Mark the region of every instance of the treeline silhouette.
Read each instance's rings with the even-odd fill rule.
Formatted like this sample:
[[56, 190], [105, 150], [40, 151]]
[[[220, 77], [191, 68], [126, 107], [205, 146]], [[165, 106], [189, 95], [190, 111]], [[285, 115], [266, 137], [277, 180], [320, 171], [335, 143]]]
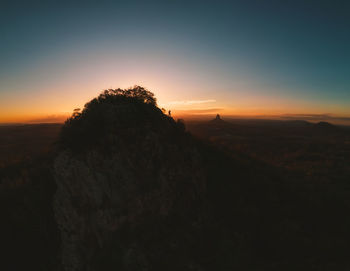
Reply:
[[[108, 134], [111, 135], [117, 133], [122, 129], [129, 127], [132, 123], [132, 128], [142, 130], [147, 126], [151, 126], [158, 131], [167, 130], [163, 125], [178, 126], [182, 129], [184, 129], [182, 122], [176, 122], [157, 107], [156, 99], [152, 93], [139, 85], [129, 89], [112, 89], [106, 90], [96, 98], [87, 103], [81, 112], [78, 108], [69, 119], [65, 123], [62, 129], [59, 142], [62, 148], [69, 148], [76, 151], [85, 149], [85, 147], [100, 143], [101, 138], [106, 139]], [[130, 137], [130, 140], [136, 140], [136, 138]], [[105, 143], [105, 144], [108, 149], [108, 143]], [[177, 135], [168, 135], [175, 137]], [[162, 121], [166, 118], [166, 122]]]
[[[348, 215], [349, 210], [350, 184], [343, 178], [332, 178], [328, 176], [326, 181], [311, 177], [306, 171], [288, 169], [292, 162], [278, 152], [284, 147], [290, 150], [301, 145], [307, 155], [314, 151], [315, 145], [308, 148], [302, 143], [305, 138], [301, 128], [296, 141], [286, 140], [278, 130], [283, 128], [269, 129], [268, 134], [261, 134], [263, 130], [241, 126], [228, 126], [223, 122], [202, 123], [198, 126], [189, 125], [192, 132], [201, 137], [195, 138], [183, 128], [185, 123], [176, 121], [157, 107], [155, 96], [143, 87], [136, 86], [129, 89], [107, 90], [84, 106], [83, 110], [76, 110], [63, 126], [56, 145], [48, 152], [17, 164], [5, 165], [0, 169], [1, 231], [1, 243], [4, 259], [0, 266], [4, 270], [62, 270], [63, 257], [62, 251], [66, 237], [61, 231], [68, 224], [57, 224], [53, 208], [58, 180], [67, 175], [67, 190], [63, 190], [62, 199], [72, 201], [72, 205], [61, 205], [61, 211], [69, 213], [77, 211], [82, 219], [89, 217], [96, 211], [101, 212], [112, 210], [113, 227], [99, 244], [89, 233], [78, 251], [82, 254], [89, 252], [88, 269], [93, 270], [331, 270], [346, 270], [350, 268], [348, 257], [350, 219]], [[346, 176], [349, 165], [349, 154], [346, 145], [349, 135], [336, 132], [336, 138], [343, 140], [344, 160], [339, 175]], [[80, 171], [100, 182], [101, 186], [91, 190]], [[82, 196], [101, 193], [101, 201], [97, 204], [90, 202], [95, 198]], [[281, 163], [275, 163], [268, 150], [281, 156]], [[62, 163], [57, 166], [58, 156], [63, 153], [68, 166]], [[104, 223], [106, 218], [95, 218], [85, 223]], [[78, 184], [86, 187], [88, 192], [74, 190]], [[82, 170], [77, 166], [77, 161], [85, 165], [88, 171]], [[318, 144], [317, 149], [321, 153], [325, 150]], [[268, 145], [263, 139], [270, 137]], [[116, 217], [125, 222], [116, 222]]]

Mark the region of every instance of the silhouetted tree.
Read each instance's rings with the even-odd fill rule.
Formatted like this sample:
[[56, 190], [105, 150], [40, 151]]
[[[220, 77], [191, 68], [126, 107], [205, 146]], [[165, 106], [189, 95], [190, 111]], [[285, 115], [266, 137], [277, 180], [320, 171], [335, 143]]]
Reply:
[[[157, 103], [153, 93], [140, 86], [135, 86], [127, 89], [111, 89], [105, 90], [97, 97], [86, 103], [82, 111], [79, 109], [75, 109], [71, 117], [66, 121], [61, 133], [60, 140], [61, 146], [70, 147], [73, 149], [81, 149], [85, 146], [96, 143], [100, 138], [102, 134], [115, 134], [123, 127], [128, 127], [130, 122], [137, 123], [139, 127], [152, 123], [155, 127], [159, 121], [165, 118], [169, 120], [172, 125], [177, 125], [171, 117], [166, 115], [162, 110], [157, 107]], [[159, 128], [162, 125], [158, 124]]]

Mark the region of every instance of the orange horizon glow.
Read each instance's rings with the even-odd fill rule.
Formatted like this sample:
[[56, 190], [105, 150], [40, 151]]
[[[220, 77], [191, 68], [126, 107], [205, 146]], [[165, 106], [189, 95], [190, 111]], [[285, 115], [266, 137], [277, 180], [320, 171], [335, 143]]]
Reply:
[[[278, 90], [269, 89], [266, 93], [265, 88], [260, 89], [254, 80], [244, 79], [244, 83], [240, 82], [225, 82], [221, 85], [217, 86], [208, 82], [203, 82], [200, 72], [189, 81], [188, 76], [183, 70], [194, 70], [193, 65], [187, 60], [175, 60], [171, 57], [158, 54], [154, 57], [153, 62], [158, 62], [162, 69], [161, 74], [158, 67], [151, 67], [147, 69], [146, 64], [138, 64], [137, 68], [132, 67], [134, 63], [130, 60], [129, 66], [125, 66], [123, 70], [117, 70], [107, 61], [108, 55], [103, 57], [94, 65], [98, 68], [90, 70], [84, 67], [91, 67], [90, 63], [79, 60], [71, 67], [74, 78], [67, 77], [63, 82], [55, 78], [48, 78], [48, 81], [30, 87], [28, 93], [18, 94], [9, 92], [0, 99], [0, 123], [41, 123], [64, 122], [71, 114], [75, 108], [83, 108], [84, 104], [100, 94], [104, 89], [115, 88], [127, 88], [134, 85], [142, 85], [155, 94], [159, 108], [164, 108], [172, 111], [172, 115], [179, 118], [207, 116], [214, 115], [218, 113], [225, 116], [260, 117], [268, 117], [289, 114], [309, 114], [330, 115], [335, 118], [350, 118], [350, 112], [349, 107], [321, 100], [303, 99], [297, 95], [293, 96], [284, 94], [278, 94]], [[39, 79], [35, 77], [44, 69], [44, 65], [26, 76], [33, 78], [36, 83]], [[224, 70], [219, 69], [211, 71], [215, 76], [220, 77]], [[59, 81], [59, 83], [51, 84], [52, 80]], [[21, 84], [25, 90], [26, 81]], [[170, 69], [175, 66], [176, 71]], [[132, 80], [139, 77], [138, 81]]]
[[[258, 118], [278, 118], [282, 116], [291, 116], [295, 118], [302, 117], [306, 115], [324, 116], [332, 122], [339, 124], [350, 124], [350, 114], [347, 114], [349, 109], [345, 107], [334, 106], [322, 104], [315, 104], [304, 101], [300, 101], [293, 99], [286, 100], [281, 98], [265, 96], [243, 95], [239, 91], [232, 101], [221, 95], [214, 95], [210, 94], [198, 96], [193, 95], [192, 92], [178, 92], [175, 87], [166, 87], [166, 83], [161, 81], [157, 83], [153, 80], [143, 80], [139, 85], [150, 85], [149, 90], [158, 89], [170, 89], [167, 91], [154, 91], [155, 95], [158, 99], [158, 107], [170, 110], [174, 118], [194, 119], [207, 118], [219, 114], [225, 117]], [[83, 108], [85, 103], [97, 96], [102, 91], [94, 91], [95, 87], [81, 86], [74, 90], [62, 92], [58, 88], [50, 91], [59, 95], [49, 95], [43, 92], [38, 96], [18, 101], [11, 101], [0, 108], [0, 124], [23, 123], [63, 123], [72, 113], [75, 108]], [[127, 88], [128, 84], [124, 83], [122, 87]], [[183, 96], [186, 100], [179, 99]], [[88, 91], [80, 91], [85, 88]]]
[[[196, 120], [213, 118], [216, 114], [220, 114], [222, 118], [263, 119], [281, 119], [285, 118], [296, 119], [305, 119], [312, 121], [325, 120], [335, 124], [346, 125], [350, 125], [350, 116], [346, 115], [326, 114], [301, 111], [296, 113], [291, 113], [277, 112], [273, 110], [263, 110], [259, 111], [249, 110], [248, 109], [240, 111], [228, 108], [198, 108], [194, 107], [193, 109], [174, 109], [164, 108], [168, 111], [171, 110], [171, 116], [175, 119]], [[74, 107], [71, 113], [67, 112], [55, 114], [46, 114], [42, 113], [36, 114], [15, 114], [7, 116], [0, 115], [0, 124], [4, 125], [9, 124], [28, 124], [51, 123], [64, 123], [72, 114]]]

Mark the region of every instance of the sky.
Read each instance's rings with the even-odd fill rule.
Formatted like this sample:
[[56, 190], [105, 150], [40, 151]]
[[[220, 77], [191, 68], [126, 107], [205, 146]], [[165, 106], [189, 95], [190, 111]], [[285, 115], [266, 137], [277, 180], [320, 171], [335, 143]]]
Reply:
[[156, 94], [159, 106], [180, 114], [214, 114], [252, 116], [324, 116], [346, 120], [350, 119], [350, 1], [282, 1], [255, 0], [229, 1], [39, 1], [13, 1], [1, 1], [0, 12], [0, 123], [61, 121], [76, 108], [80, 108], [104, 89], [142, 85]]

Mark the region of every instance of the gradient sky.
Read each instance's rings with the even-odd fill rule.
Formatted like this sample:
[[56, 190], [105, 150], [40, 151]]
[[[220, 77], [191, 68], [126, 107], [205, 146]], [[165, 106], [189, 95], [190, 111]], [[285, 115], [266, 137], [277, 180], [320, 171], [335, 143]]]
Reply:
[[1, 1], [0, 14], [0, 122], [49, 121], [71, 112], [107, 88], [127, 87], [137, 84], [144, 86], [156, 94], [160, 106], [180, 112], [198, 113], [219, 112], [236, 115], [313, 114], [327, 114], [334, 116], [350, 117], [350, 1], [264, 1], [260, 0], [220, 1], [97, 1]]

